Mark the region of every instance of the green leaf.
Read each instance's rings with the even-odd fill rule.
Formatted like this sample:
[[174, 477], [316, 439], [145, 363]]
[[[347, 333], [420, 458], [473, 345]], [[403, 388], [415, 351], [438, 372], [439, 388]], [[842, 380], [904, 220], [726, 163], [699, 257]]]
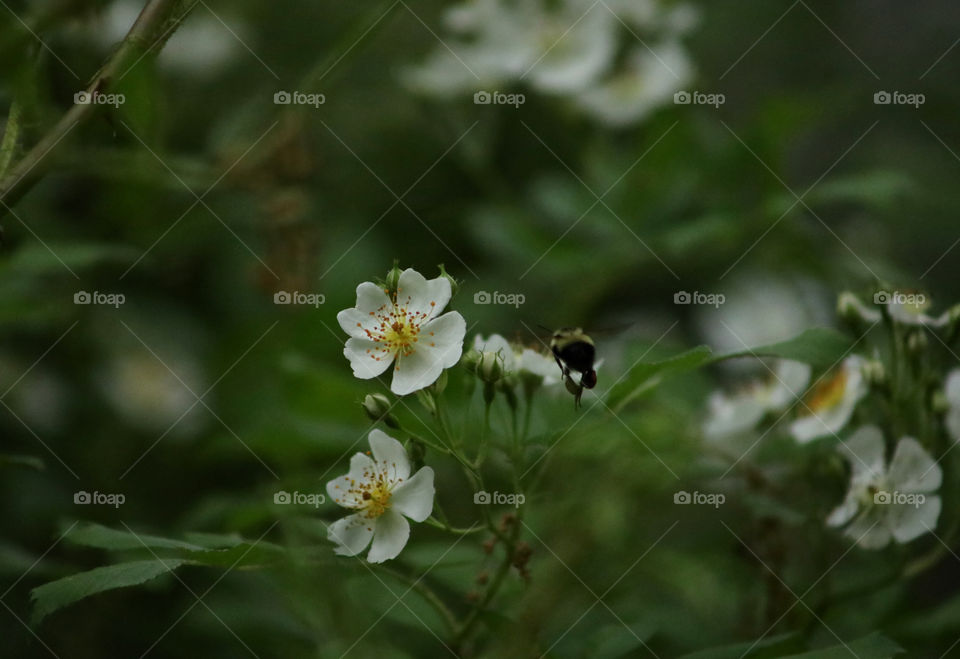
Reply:
[[217, 567], [237, 567], [259, 565], [274, 562], [286, 554], [284, 549], [271, 543], [250, 541], [234, 535], [192, 534], [194, 543], [113, 529], [97, 524], [90, 523], [79, 526], [65, 537], [68, 541], [80, 545], [114, 551], [145, 551], [152, 557], [155, 550], [163, 556], [171, 556], [189, 564]]
[[793, 360], [810, 364], [816, 367], [827, 367], [832, 366], [842, 359], [849, 351], [852, 345], [851, 339], [839, 332], [829, 328], [812, 328], [791, 339], [784, 341], [717, 356], [714, 361], [743, 357], [774, 357]]
[[42, 472], [45, 468], [43, 460], [35, 456], [23, 455], [0, 454], [0, 467], [9, 466], [16, 466], [29, 467]]
[[799, 635], [793, 632], [763, 638], [758, 641], [751, 641], [722, 646], [706, 649], [682, 656], [680, 659], [738, 659], [742, 657], [749, 657], [753, 659], [761, 659], [777, 657], [782, 657], [784, 652], [790, 652], [800, 649], [799, 642]]
[[114, 589], [138, 585], [174, 570], [185, 562], [177, 559], [167, 559], [162, 562], [157, 560], [135, 561], [97, 568], [48, 583], [33, 589], [32, 594], [34, 605], [33, 620], [38, 622], [54, 611], [92, 595]]
[[853, 642], [841, 644], [800, 654], [789, 655], [784, 659], [844, 659], [855, 656], [861, 659], [888, 659], [905, 652], [901, 647], [878, 632], [874, 632]]
[[616, 413], [631, 401], [656, 387], [667, 377], [679, 374], [694, 369], [710, 360], [713, 351], [707, 346], [701, 345], [666, 360], [655, 362], [641, 362], [630, 369], [624, 378], [611, 389], [607, 397], [607, 403]]

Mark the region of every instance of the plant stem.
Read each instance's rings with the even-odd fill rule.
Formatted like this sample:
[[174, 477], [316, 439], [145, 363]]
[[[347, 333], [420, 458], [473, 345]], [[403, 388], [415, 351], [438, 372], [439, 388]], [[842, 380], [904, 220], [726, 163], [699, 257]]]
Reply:
[[[186, 4], [185, 0], [148, 0], [122, 42], [104, 66], [95, 74], [86, 88], [87, 93], [102, 93], [117, 83], [148, 54], [156, 54], [197, 2], [178, 14], [177, 9]], [[104, 106], [96, 103], [80, 104], [75, 103], [45, 135], [20, 159], [5, 173], [0, 181], [0, 217], [4, 216], [9, 210], [42, 176], [50, 166], [50, 155], [61, 145], [64, 139], [76, 126], [89, 120]]]

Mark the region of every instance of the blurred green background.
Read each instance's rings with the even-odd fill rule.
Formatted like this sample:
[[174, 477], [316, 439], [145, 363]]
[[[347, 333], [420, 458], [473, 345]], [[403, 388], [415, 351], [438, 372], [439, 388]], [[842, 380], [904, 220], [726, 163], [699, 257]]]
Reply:
[[[127, 100], [74, 127], [43, 162], [41, 180], [4, 212], [0, 287], [0, 518], [3, 656], [305, 657], [444, 656], [434, 613], [401, 581], [377, 580], [355, 561], [333, 558], [320, 523], [340, 517], [337, 507], [279, 512], [271, 497], [279, 489], [321, 492], [371, 426], [357, 403], [379, 385], [351, 377], [335, 313], [353, 305], [356, 284], [383, 276], [394, 260], [434, 277], [439, 263], [463, 283], [451, 306], [467, 318], [468, 334], [498, 332], [536, 346], [538, 325], [596, 327], [603, 388], [639, 358], [660, 359], [699, 343], [739, 349], [728, 328], [752, 345], [788, 337], [811, 325], [832, 324], [835, 293], [885, 280], [930, 292], [938, 309], [956, 301], [959, 125], [960, 6], [943, 0], [917, 8], [894, 2], [684, 3], [698, 18], [675, 37], [691, 68], [663, 97], [631, 121], [615, 124], [583, 111], [568, 94], [547, 92], [519, 76], [475, 83], [471, 92], [431, 93], [410, 84], [410, 72], [433, 54], [472, 45], [452, 38], [443, 3], [199, 2], [156, 59], [149, 54], [115, 85]], [[855, 552], [824, 580], [816, 580], [847, 548], [841, 538], [814, 533], [843, 490], [797, 492], [789, 512], [759, 513], [734, 495], [722, 510], [673, 507], [671, 496], [715, 472], [702, 452], [698, 421], [719, 373], [703, 372], [672, 380], [615, 418], [600, 407], [574, 411], [567, 395], [541, 401], [532, 426], [551, 445], [557, 428], [570, 428], [543, 464], [526, 513], [534, 553], [528, 585], [512, 576], [476, 655], [577, 657], [672, 656], [769, 635], [793, 652], [882, 632], [919, 658], [948, 654], [960, 629], [960, 601], [950, 587], [960, 573], [952, 559], [922, 577], [838, 598], [836, 593], [884, 577], [897, 554]], [[14, 162], [48, 131], [111, 53], [139, 12], [137, 2], [9, 1], [0, 10], [0, 108], [22, 110]], [[234, 534], [317, 551], [267, 569], [188, 568], [140, 586], [94, 596], [31, 624], [30, 588], [114, 561], [109, 553], [56, 540], [78, 519], [182, 540], [191, 532]], [[424, 577], [458, 609], [485, 559], [478, 538], [466, 538]], [[428, 456], [449, 515], [464, 526], [474, 521], [472, 494], [450, 461]], [[451, 545], [448, 536], [420, 524], [395, 567], [417, 576]], [[615, 22], [616, 58], [667, 29], [653, 24], [648, 31]], [[674, 305], [677, 291], [722, 292], [728, 302], [720, 308]], [[319, 308], [274, 305], [277, 290], [324, 294]], [[122, 507], [74, 505], [76, 491], [124, 493]], [[474, 104], [474, 90], [525, 94], [521, 106]], [[720, 107], [672, 102], [679, 89], [725, 95]], [[275, 92], [324, 93], [319, 107], [274, 104]], [[73, 304], [78, 291], [123, 294], [121, 307]], [[522, 307], [474, 304], [479, 291], [523, 294]], [[922, 106], [874, 104], [876, 92], [923, 93]], [[774, 579], [738, 538], [779, 559]], [[608, 6], [572, 3], [565, 24]], [[475, 402], [458, 408], [455, 423], [469, 429]], [[466, 376], [455, 373], [450, 390], [461, 392]]]

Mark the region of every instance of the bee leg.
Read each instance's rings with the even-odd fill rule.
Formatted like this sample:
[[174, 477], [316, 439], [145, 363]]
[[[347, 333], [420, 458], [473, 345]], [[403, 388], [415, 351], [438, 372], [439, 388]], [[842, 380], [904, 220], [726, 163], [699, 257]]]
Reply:
[[570, 371], [560, 359], [558, 356], [554, 355], [555, 356], [555, 360], [560, 368], [562, 373], [562, 379], [565, 379], [569, 377]]

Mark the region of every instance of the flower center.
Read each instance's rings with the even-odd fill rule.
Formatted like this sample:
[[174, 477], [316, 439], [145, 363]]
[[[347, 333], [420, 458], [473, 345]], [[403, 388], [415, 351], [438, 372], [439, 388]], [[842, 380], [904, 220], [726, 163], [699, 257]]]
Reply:
[[365, 471], [361, 481], [352, 484], [351, 490], [360, 500], [360, 508], [365, 516], [370, 519], [378, 518], [390, 507], [391, 490], [392, 484], [385, 470], [381, 471]]
[[[375, 311], [369, 312], [375, 322], [364, 331], [368, 338], [378, 344], [375, 351], [382, 354], [375, 359], [397, 356], [408, 356], [415, 352], [415, 346], [420, 339], [421, 326], [429, 320], [430, 312], [411, 309], [411, 297], [401, 298], [398, 291], [397, 300], [383, 305]], [[431, 312], [436, 305], [436, 301], [430, 301]]]
[[815, 412], [828, 410], [837, 406], [843, 400], [847, 382], [847, 374], [846, 370], [842, 369], [831, 378], [822, 382], [815, 388], [810, 397], [808, 403], [809, 408]]

